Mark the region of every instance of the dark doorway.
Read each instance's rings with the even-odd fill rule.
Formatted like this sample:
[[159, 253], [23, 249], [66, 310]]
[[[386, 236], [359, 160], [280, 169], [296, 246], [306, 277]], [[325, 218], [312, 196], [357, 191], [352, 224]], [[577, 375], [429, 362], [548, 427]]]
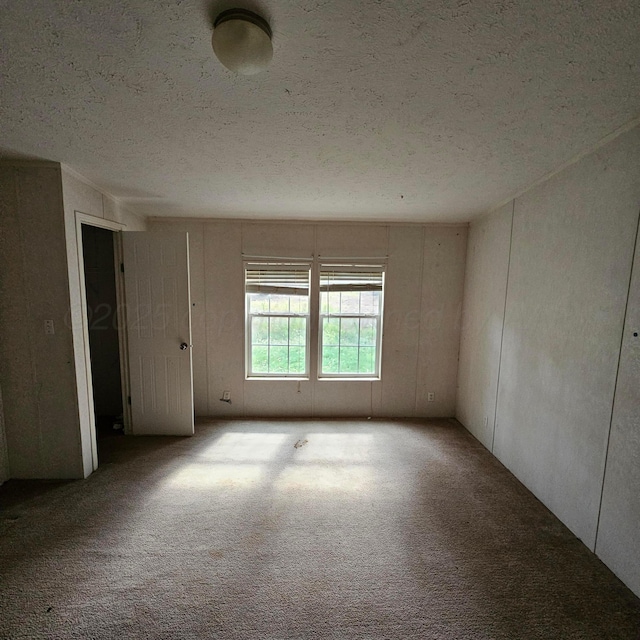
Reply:
[[117, 311], [116, 276], [114, 256], [114, 232], [110, 230], [82, 224], [83, 255], [90, 353], [95, 418], [98, 443], [105, 438], [123, 434], [123, 409], [121, 385], [121, 368], [119, 346]]

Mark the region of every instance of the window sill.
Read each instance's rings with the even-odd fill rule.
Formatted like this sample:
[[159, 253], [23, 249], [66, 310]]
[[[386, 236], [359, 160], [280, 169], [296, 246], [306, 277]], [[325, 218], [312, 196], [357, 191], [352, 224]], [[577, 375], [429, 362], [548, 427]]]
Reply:
[[332, 382], [374, 382], [382, 380], [380, 377], [363, 377], [355, 376], [345, 377], [339, 376], [333, 377], [321, 376], [323, 377], [318, 377], [318, 381], [323, 382], [327, 381]]
[[290, 377], [268, 376], [261, 377], [257, 376], [253, 376], [249, 377], [245, 377], [245, 381], [249, 382], [258, 381], [281, 381], [279, 382], [287, 381], [294, 382], [307, 381], [311, 380], [307, 377]]
[[[262, 382], [267, 381], [288, 382], [299, 382], [304, 381], [306, 382], [312, 380], [308, 377], [289, 377], [267, 376], [265, 377], [245, 377], [245, 381], [250, 382]], [[381, 380], [381, 377], [328, 377], [325, 376], [316, 378], [320, 382], [376, 382]]]

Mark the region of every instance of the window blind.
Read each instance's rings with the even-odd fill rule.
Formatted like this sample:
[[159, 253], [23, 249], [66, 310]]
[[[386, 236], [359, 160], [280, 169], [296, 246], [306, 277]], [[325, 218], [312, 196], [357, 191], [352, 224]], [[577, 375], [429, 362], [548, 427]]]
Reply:
[[275, 294], [286, 295], [309, 295], [310, 269], [308, 265], [264, 265], [250, 264], [245, 267], [245, 288], [247, 293]]
[[355, 265], [351, 266], [337, 265], [321, 265], [320, 274], [320, 292], [327, 292], [354, 291], [382, 291], [383, 287], [384, 273], [384, 267], [380, 266], [363, 266]]

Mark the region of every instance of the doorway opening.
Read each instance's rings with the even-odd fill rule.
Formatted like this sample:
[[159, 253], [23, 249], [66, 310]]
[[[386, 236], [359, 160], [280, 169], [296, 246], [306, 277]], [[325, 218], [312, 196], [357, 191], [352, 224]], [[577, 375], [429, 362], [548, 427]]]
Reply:
[[82, 252], [84, 272], [86, 313], [91, 369], [92, 389], [98, 457], [107, 440], [124, 434], [124, 410], [122, 392], [122, 365], [120, 355], [120, 344], [118, 310], [117, 281], [114, 246], [115, 234], [112, 230], [82, 223]]

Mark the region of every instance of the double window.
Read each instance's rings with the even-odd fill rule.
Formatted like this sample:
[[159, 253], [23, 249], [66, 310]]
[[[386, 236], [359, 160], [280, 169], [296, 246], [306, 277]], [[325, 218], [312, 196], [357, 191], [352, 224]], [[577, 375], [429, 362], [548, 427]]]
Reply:
[[[384, 272], [383, 265], [337, 264], [321, 264], [314, 267], [310, 264], [278, 263], [246, 263], [245, 268], [246, 319], [246, 369], [248, 378], [290, 377], [297, 378], [309, 378], [311, 365], [310, 351], [312, 343], [318, 345], [317, 371], [319, 378], [378, 378], [380, 374]], [[311, 306], [317, 308], [317, 322], [311, 322]], [[317, 307], [311, 304], [313, 298], [317, 303]]]

